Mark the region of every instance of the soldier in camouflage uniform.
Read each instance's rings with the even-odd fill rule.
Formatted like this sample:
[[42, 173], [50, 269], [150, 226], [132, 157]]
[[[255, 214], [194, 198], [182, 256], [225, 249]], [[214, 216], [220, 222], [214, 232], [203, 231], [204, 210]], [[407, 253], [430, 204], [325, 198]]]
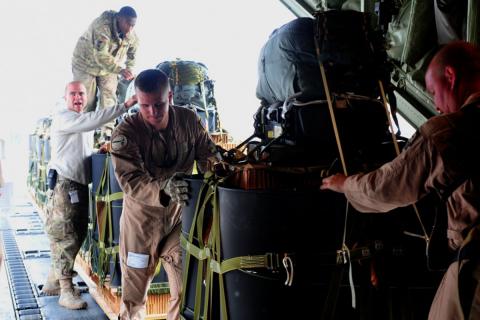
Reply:
[[118, 13], [114, 11], [106, 11], [93, 21], [86, 32], [80, 37], [73, 52], [72, 65], [72, 71], [74, 80], [82, 82], [86, 86], [88, 99], [87, 104], [87, 111], [95, 110], [97, 101], [96, 97], [97, 87], [99, 92], [99, 104], [100, 108], [111, 107], [116, 105], [116, 93], [119, 74], [127, 80], [134, 79], [132, 69], [135, 63], [135, 56], [138, 44], [138, 39], [135, 33], [132, 31], [135, 24], [137, 15], [134, 9], [130, 7], [122, 7]]
[[[87, 99], [85, 86], [79, 81], [74, 81], [67, 85], [65, 94], [66, 108], [53, 115], [50, 135], [52, 150], [52, 156], [49, 165], [49, 187], [54, 189], [49, 196], [45, 226], [51, 245], [52, 264], [47, 281], [42, 289], [47, 295], [55, 295], [60, 293], [59, 304], [70, 309], [81, 309], [87, 307], [86, 303], [73, 288], [72, 280], [75, 258], [87, 233], [88, 213], [88, 184], [91, 180], [90, 157], [93, 150], [93, 130], [121, 115], [130, 107], [136, 103], [135, 96], [121, 105], [90, 112], [84, 112]], [[56, 174], [56, 183], [51, 181]]]

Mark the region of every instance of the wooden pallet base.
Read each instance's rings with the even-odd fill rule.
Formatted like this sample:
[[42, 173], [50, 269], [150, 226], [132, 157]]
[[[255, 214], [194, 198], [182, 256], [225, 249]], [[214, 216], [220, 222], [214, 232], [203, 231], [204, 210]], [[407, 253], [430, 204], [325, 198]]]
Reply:
[[[121, 300], [121, 296], [116, 288], [110, 288], [107, 281], [101, 286], [98, 276], [92, 272], [89, 258], [78, 254], [75, 263], [75, 269], [80, 276], [85, 282], [89, 288], [89, 292], [109, 319], [117, 320], [119, 315]], [[146, 319], [166, 319], [170, 297], [170, 293], [164, 293], [162, 294], [148, 294], [146, 305]], [[43, 221], [45, 221], [45, 216], [46, 204], [41, 202], [35, 189], [29, 187], [29, 193], [31, 197], [32, 203], [39, 213]]]
[[[108, 281], [101, 285], [98, 277], [91, 270], [90, 264], [85, 257], [77, 254], [75, 269], [87, 284], [91, 295], [109, 318], [110, 319], [118, 319], [118, 315], [120, 311], [121, 296], [118, 292], [118, 289], [109, 287]], [[165, 294], [148, 294], [146, 304], [147, 314], [146, 319], [166, 319], [170, 296], [169, 292]]]

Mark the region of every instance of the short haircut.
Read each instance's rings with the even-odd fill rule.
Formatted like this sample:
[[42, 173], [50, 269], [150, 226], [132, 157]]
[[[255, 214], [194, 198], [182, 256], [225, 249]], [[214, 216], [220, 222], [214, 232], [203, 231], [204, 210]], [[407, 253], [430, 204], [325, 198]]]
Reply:
[[134, 84], [136, 88], [143, 92], [147, 93], [151, 93], [155, 92], [160, 89], [161, 90], [169, 90], [169, 79], [167, 75], [163, 71], [156, 69], [148, 69], [139, 73], [136, 78]]
[[480, 51], [479, 47], [473, 44], [462, 41], [455, 41], [443, 46], [435, 56], [432, 62], [438, 75], [442, 75], [445, 67], [449, 66], [456, 70], [458, 76], [465, 80], [472, 80], [480, 74]]
[[135, 10], [131, 7], [129, 6], [125, 6], [121, 8], [118, 13], [119, 16], [127, 18], [137, 18], [137, 14]]
[[73, 80], [75, 81], [71, 81], [67, 83], [64, 90], [64, 94], [66, 94], [68, 89], [71, 86], [69, 85], [78, 84], [83, 85], [86, 91], [86, 88], [83, 82], [81, 81]]

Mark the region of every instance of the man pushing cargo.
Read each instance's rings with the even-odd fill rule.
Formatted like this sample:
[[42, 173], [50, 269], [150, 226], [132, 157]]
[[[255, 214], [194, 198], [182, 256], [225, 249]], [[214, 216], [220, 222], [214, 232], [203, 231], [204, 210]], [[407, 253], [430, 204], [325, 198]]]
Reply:
[[434, 57], [429, 66], [425, 77], [426, 87], [441, 115], [432, 118], [422, 125], [401, 154], [392, 161], [369, 173], [349, 176], [338, 174], [323, 179], [321, 188], [345, 193], [347, 200], [360, 212], [386, 212], [395, 208], [409, 205], [414, 203], [431, 193], [437, 194], [445, 203], [448, 219], [448, 229], [443, 231], [448, 239], [450, 248], [456, 251], [456, 259], [450, 264], [438, 289], [431, 306], [429, 316], [429, 320], [472, 319], [480, 319], [480, 176], [478, 172], [479, 159], [472, 151], [479, 146], [480, 100], [480, 48], [465, 42], [457, 41], [444, 46]]
[[62, 109], [53, 116], [50, 133], [52, 156], [49, 163], [48, 180], [49, 189], [54, 191], [49, 195], [46, 213], [45, 229], [49, 237], [51, 250], [51, 266], [47, 281], [41, 291], [48, 295], [56, 295], [60, 293], [59, 304], [70, 309], [81, 309], [87, 307], [86, 303], [73, 288], [72, 280], [75, 258], [87, 234], [88, 214], [88, 184], [91, 180], [90, 167], [90, 157], [93, 150], [93, 130], [121, 115], [137, 102], [134, 97], [122, 104], [110, 108], [88, 112], [83, 112], [88, 98], [85, 87], [80, 81], [74, 81], [67, 84], [65, 91], [66, 108]]
[[120, 319], [143, 319], [146, 315], [146, 304], [147, 291], [154, 275], [157, 264], [160, 258], [168, 277], [171, 298], [167, 318], [169, 320], [179, 320], [179, 308], [181, 292], [182, 274], [180, 239], [181, 219], [181, 206], [188, 198], [188, 183], [181, 178], [182, 173], [191, 173], [195, 162], [202, 173], [206, 170], [207, 160], [215, 150], [215, 146], [195, 113], [189, 109], [171, 105], [172, 99], [168, 78], [162, 71], [152, 69], [141, 72], [134, 81], [140, 112], [124, 120], [114, 131], [112, 137], [112, 159], [118, 181], [124, 193], [122, 215], [120, 221], [120, 255], [122, 275], [122, 301], [120, 313]]
[[116, 93], [119, 74], [127, 80], [132, 80], [134, 77], [132, 70], [135, 63], [135, 57], [138, 44], [138, 40], [136, 34], [132, 31], [136, 23], [137, 15], [133, 8], [126, 6], [121, 8], [119, 12], [111, 11], [106, 11], [93, 21], [86, 31], [79, 39], [73, 52], [72, 65], [72, 71], [74, 80], [80, 81], [86, 86], [88, 99], [86, 110], [89, 111], [95, 110], [97, 103], [97, 86], [99, 93], [99, 108], [111, 107], [116, 105]]

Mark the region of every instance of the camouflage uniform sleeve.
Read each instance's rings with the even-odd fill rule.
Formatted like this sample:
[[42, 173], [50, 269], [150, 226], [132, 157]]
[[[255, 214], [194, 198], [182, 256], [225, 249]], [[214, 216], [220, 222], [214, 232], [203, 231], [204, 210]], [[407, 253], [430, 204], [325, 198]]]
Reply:
[[136, 61], [135, 62], [136, 57], [136, 53], [138, 46], [138, 39], [135, 35], [134, 39], [129, 47], [127, 51], [126, 58], [126, 63], [125, 61], [126, 67], [127, 69], [132, 70], [134, 66]]
[[345, 182], [345, 195], [354, 208], [362, 212], [386, 212], [398, 207], [402, 207], [415, 203], [429, 192], [432, 188], [433, 183], [432, 179], [437, 176], [444, 166], [440, 158], [437, 154], [431, 143], [423, 135], [416, 135], [409, 143], [408, 147], [395, 159], [376, 170], [367, 174], [359, 174], [348, 177]]
[[135, 131], [133, 127], [127, 128], [122, 124], [115, 129], [112, 135], [112, 160], [115, 170], [115, 174], [120, 185], [124, 193], [135, 201], [144, 205], [155, 207], [164, 207], [160, 201], [160, 192], [165, 188], [167, 181], [152, 177], [146, 169], [144, 163], [136, 136]]
[[111, 38], [110, 39], [111, 30], [106, 26], [102, 26], [97, 29], [93, 30], [94, 51], [93, 55], [96, 62], [109, 72], [118, 74], [122, 69], [120, 65], [115, 62], [115, 58], [109, 51], [110, 44]]
[[199, 169], [202, 173], [206, 172], [208, 168], [207, 163], [208, 165], [208, 158], [214, 155], [216, 150], [216, 146], [215, 144], [201, 122], [200, 119], [196, 118], [194, 127], [195, 129], [194, 133], [195, 137], [195, 159], [197, 163]]

